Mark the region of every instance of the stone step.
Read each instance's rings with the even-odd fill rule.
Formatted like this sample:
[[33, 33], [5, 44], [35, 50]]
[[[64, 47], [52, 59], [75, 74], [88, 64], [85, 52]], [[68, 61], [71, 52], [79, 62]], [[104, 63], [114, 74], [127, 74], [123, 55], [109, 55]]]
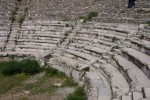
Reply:
[[150, 87], [146, 87], [148, 88], [144, 88], [144, 95], [146, 99], [150, 99]]
[[129, 59], [141, 69], [142, 69], [142, 70], [147, 76], [148, 77], [150, 78], [150, 56], [147, 55], [139, 51], [135, 50], [131, 48], [124, 48], [122, 52], [123, 52], [123, 56]]
[[42, 53], [46, 53], [46, 54], [50, 53], [50, 50], [38, 49], [34, 49], [30, 48], [32, 49], [28, 48], [29, 49], [25, 48], [21, 49], [16, 48], [15, 50], [14, 48], [14, 51], [19, 52], [33, 52], [38, 54], [39, 55]]
[[87, 37], [91, 38], [89, 37], [99, 38], [103, 38], [101, 37], [106, 38], [107, 38], [111, 39], [111, 41], [112, 43], [112, 40], [115, 36], [116, 41], [117, 40], [123, 40], [129, 35], [124, 36], [124, 33], [123, 35], [119, 34], [121, 35], [116, 34], [112, 34], [112, 33], [108, 31], [107, 33], [107, 31], [103, 32], [99, 32], [86, 30], [82, 30], [77, 32], [78, 34], [76, 35], [81, 36]]
[[111, 96], [112, 98], [111, 93], [110, 87], [109, 87], [107, 82], [105, 78], [104, 80], [104, 76], [100, 73], [96, 72], [88, 72], [85, 76], [86, 79], [88, 79], [90, 84], [89, 84], [91, 88], [89, 92], [90, 92], [89, 95], [89, 99], [87, 100], [111, 100]]
[[24, 36], [28, 36], [30, 38], [31, 37], [32, 38], [39, 37], [39, 39], [43, 37], [48, 38], [64, 38], [64, 36], [63, 35], [59, 35], [47, 34], [36, 34], [38, 33], [34, 34], [33, 33], [27, 34], [23, 34], [25, 33], [17, 35], [23, 37]]
[[118, 18], [108, 17], [95, 17], [93, 20], [97, 22], [101, 22], [110, 23], [110, 22], [115, 23], [128, 23], [126, 24], [131, 23], [132, 24], [133, 23], [137, 24], [146, 22], [147, 21], [149, 20], [142, 19], [140, 18], [136, 19], [132, 17], [126, 17], [122, 18], [121, 16], [121, 18], [117, 17]]
[[55, 44], [59, 41], [50, 40], [46, 40], [40, 39], [41, 40], [35, 39], [18, 39], [17, 42], [22, 42], [23, 43], [28, 42], [32, 43], [30, 42], [35, 43], [44, 43]]
[[[146, 40], [136, 39], [137, 40], [130, 38], [132, 39], [129, 39], [131, 45], [130, 46], [131, 47], [134, 49], [135, 49], [144, 53], [148, 55], [150, 55], [150, 42]], [[128, 46], [128, 47], [129, 47], [129, 46]]]
[[76, 43], [72, 43], [70, 44], [65, 48], [67, 48], [73, 50], [79, 51], [93, 55], [99, 57], [105, 55], [109, 55], [108, 52], [110, 52], [104, 49], [92, 46], [81, 44]]
[[99, 54], [107, 53], [108, 51], [105, 50], [97, 47], [91, 46], [85, 46], [84, 49], [89, 51], [98, 53]]
[[133, 94], [133, 100], [139, 100], [143, 99], [143, 95], [142, 92], [133, 92], [132, 96]]
[[82, 77], [83, 73], [80, 73], [82, 72], [76, 69], [77, 66], [75, 65], [81, 63], [82, 64], [82, 62], [80, 62], [80, 61], [67, 58], [68, 59], [70, 60], [68, 61], [72, 61], [74, 62], [70, 62], [66, 61], [68, 62], [64, 61], [66, 60], [66, 57], [62, 56], [59, 56], [62, 58], [57, 57], [53, 58], [52, 57], [48, 63], [54, 66], [52, 66], [52, 67], [59, 70], [59, 71], [63, 72], [68, 76], [72, 78], [78, 83], [80, 84], [81, 82], [83, 85], [82, 81]]
[[[65, 63], [68, 67], [73, 68], [77, 70], [82, 71], [82, 69], [87, 68], [85, 67], [90, 67], [90, 65], [89, 65], [84, 62], [82, 62], [78, 60], [68, 57], [64, 56], [60, 56], [56, 58], [54, 58], [56, 62], [57, 61], [60, 65], [61, 64]], [[64, 64], [64, 66], [65, 66], [65, 65]]]
[[[114, 96], [114, 98], [119, 98], [123, 95], [124, 95], [128, 93], [130, 88], [129, 89], [129, 85], [126, 79], [122, 74], [117, 68], [110, 64], [106, 64], [99, 66], [103, 71], [104, 69], [104, 71], [108, 76], [106, 77], [110, 78], [111, 82], [110, 85], [111, 85]], [[120, 80], [118, 81], [115, 80]]]
[[122, 96], [122, 100], [132, 100], [132, 99], [131, 95], [125, 95], [127, 96]]
[[24, 49], [22, 48], [31, 49], [42, 49], [47, 50], [48, 48], [48, 50], [53, 46], [47, 45], [32, 45], [28, 44], [30, 45], [16, 45], [16, 48], [19, 48]]
[[140, 90], [141, 91], [143, 87], [150, 87], [150, 81], [147, 76], [143, 73], [141, 69], [137, 66], [123, 57], [119, 55], [115, 55], [117, 56], [114, 56], [114, 58], [119, 66], [120, 67], [122, 68], [126, 75], [130, 78], [132, 87], [133, 88], [136, 90]]
[[66, 52], [77, 57], [90, 61], [94, 61], [98, 59], [97, 58], [88, 54], [83, 53], [81, 52], [68, 49], [66, 49], [65, 52]]
[[[83, 37], [83, 36], [82, 37], [81, 36], [80, 37], [77, 37], [77, 36], [73, 38], [73, 41], [78, 41], [80, 43], [81, 41], [84, 44], [85, 43], [85, 44], [90, 44], [90, 43], [93, 43], [94, 46], [94, 43], [99, 43], [104, 45], [112, 47], [111, 46], [116, 46], [116, 43], [115, 42], [112, 42], [112, 40], [106, 39], [105, 38], [102, 38], [102, 37], [98, 39], [95, 39], [95, 38], [87, 38], [87, 37]], [[85, 42], [86, 42], [86, 43]]]
[[144, 52], [148, 55], [150, 56], [150, 41], [144, 40], [142, 40], [142, 41], [144, 45]]

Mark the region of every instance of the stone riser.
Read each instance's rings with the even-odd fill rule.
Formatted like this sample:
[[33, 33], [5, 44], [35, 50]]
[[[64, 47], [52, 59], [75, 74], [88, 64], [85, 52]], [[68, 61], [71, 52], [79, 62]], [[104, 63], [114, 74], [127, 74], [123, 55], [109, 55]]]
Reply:
[[136, 65], [143, 71], [143, 74], [144, 72], [146, 76], [150, 79], [150, 70], [144, 65], [142, 64], [144, 63], [142, 63], [136, 59], [132, 57], [125, 53], [123, 53], [123, 56], [128, 59], [130, 60]]

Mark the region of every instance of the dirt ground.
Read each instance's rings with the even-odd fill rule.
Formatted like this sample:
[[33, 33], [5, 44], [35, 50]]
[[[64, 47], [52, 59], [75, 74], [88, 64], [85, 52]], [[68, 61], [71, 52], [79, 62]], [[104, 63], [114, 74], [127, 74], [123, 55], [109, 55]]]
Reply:
[[[41, 73], [34, 75], [27, 79], [22, 82], [22, 85], [18, 86], [16, 86], [10, 90], [8, 91], [4, 94], [0, 96], [0, 100], [62, 100], [71, 93], [75, 90], [75, 87], [61, 87], [61, 84], [62, 86], [64, 80], [60, 78], [54, 77], [50, 77], [50, 78], [45, 75], [45, 73]], [[30, 84], [33, 87], [29, 88], [29, 86]], [[28, 85], [28, 88], [25, 87], [27, 87]]]
[[0, 57], [0, 62], [7, 61], [13, 60], [11, 58], [7, 57]]
[[74, 91], [74, 88], [68, 88], [70, 87], [66, 88], [60, 88], [55, 92], [51, 94], [47, 93], [40, 94], [34, 95], [27, 94], [22, 92], [23, 93], [12, 94], [8, 94], [1, 97], [0, 100], [63, 100], [66, 96]]

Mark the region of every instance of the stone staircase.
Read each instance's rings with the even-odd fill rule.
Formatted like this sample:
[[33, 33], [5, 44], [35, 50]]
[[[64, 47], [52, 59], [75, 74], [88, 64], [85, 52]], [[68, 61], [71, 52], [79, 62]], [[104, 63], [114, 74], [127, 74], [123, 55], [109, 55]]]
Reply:
[[[10, 24], [7, 17], [10, 15], [10, 7], [6, 7], [6, 11], [4, 9], [0, 9], [1, 13], [0, 14], [0, 18], [5, 19], [6, 16], [7, 22], [1, 21], [2, 25], [0, 27], [0, 56], [17, 55], [24, 55], [35, 56], [41, 63], [45, 61], [45, 56], [51, 53], [52, 58], [46, 63], [64, 73], [68, 76], [74, 79], [80, 85], [85, 87], [86, 94], [88, 100], [150, 100], [150, 34], [150, 29], [148, 25], [144, 24], [137, 25], [144, 22], [149, 21], [150, 12], [149, 5], [150, 5], [149, 1], [137, 1], [135, 9], [127, 9], [124, 3], [128, 3], [126, 0], [120, 1], [115, 0], [111, 2], [109, 0], [99, 1], [95, 1], [96, 3], [92, 1], [83, 0], [79, 1], [64, 1], [63, 4], [68, 4], [68, 8], [64, 10], [66, 10], [66, 16], [62, 8], [67, 5], [60, 5], [57, 0], [51, 3], [46, 0], [22, 0], [18, 6], [19, 9], [15, 15], [16, 19], [13, 23]], [[99, 16], [92, 19], [96, 21], [92, 21], [84, 23], [78, 21], [53, 21], [48, 19], [58, 19], [67, 18], [78, 19], [79, 15], [84, 15], [91, 10], [91, 7], [93, 11], [100, 11]], [[29, 14], [27, 15], [25, 20], [20, 27], [20, 23], [18, 22], [23, 15], [26, 8], [29, 8]], [[8, 0], [8, 2], [4, 1], [6, 6], [10, 2], [9, 5], [14, 7], [15, 1], [10, 1]], [[116, 22], [114, 23], [101, 23], [103, 22]], [[9, 13], [4, 16], [2, 16], [5, 12]], [[75, 3], [77, 7], [73, 7]], [[120, 5], [116, 4], [119, 2]], [[132, 24], [137, 23], [139, 24]]]
[[[44, 62], [53, 67], [64, 73], [68, 76], [74, 79], [80, 85], [85, 87], [86, 94], [88, 100], [149, 100], [150, 98], [150, 59], [150, 43], [149, 26], [144, 24], [136, 25], [138, 24], [109, 23], [89, 22], [83, 23], [79, 21], [50, 21], [45, 19], [43, 20], [28, 20], [29, 16], [27, 16], [27, 19], [22, 23], [21, 28], [19, 23], [20, 17], [24, 15], [24, 10], [28, 7], [33, 10], [31, 6], [34, 3], [29, 0], [21, 1], [19, 6], [19, 10], [17, 11], [16, 20], [9, 26], [11, 30], [10, 31], [5, 28], [9, 25], [4, 25], [4, 22], [2, 22], [5, 27], [0, 27], [1, 44], [0, 45], [1, 50], [0, 54], [1, 56], [14, 55], [25, 55], [34, 56], [42, 63]], [[149, 9], [145, 8], [138, 8], [133, 11], [127, 11], [131, 14], [138, 11], [142, 14], [138, 18], [141, 20], [143, 16], [149, 16]], [[118, 19], [114, 21], [122, 20], [126, 23], [126, 20], [137, 21], [134, 19], [132, 19], [132, 15], [128, 16], [130, 17]], [[45, 62], [45, 58], [44, 57], [49, 54], [53, 55], [49, 62]], [[112, 20], [117, 16], [112, 17], [112, 19], [108, 16], [108, 19]], [[38, 0], [34, 2], [39, 4]], [[41, 17], [43, 16], [36, 16], [36, 18]], [[29, 12], [31, 17], [33, 15]], [[36, 14], [37, 8], [35, 12]], [[42, 5], [38, 6], [41, 7]]]
[[[138, 31], [138, 26], [132, 27], [125, 25], [119, 25], [115, 24], [111, 26], [108, 24], [99, 25], [99, 23], [89, 23], [82, 25], [80, 30], [76, 32], [76, 35], [71, 39], [73, 40], [67, 44], [62, 54], [56, 58], [52, 58], [49, 63], [53, 65], [57, 65], [57, 69], [65, 73], [69, 72], [72, 78], [76, 79], [78, 75], [78, 82], [85, 82], [87, 89], [88, 100], [142, 100], [146, 100], [150, 99], [148, 95], [150, 86], [149, 85], [150, 81], [148, 71], [149, 70], [148, 65], [150, 57], [147, 55], [149, 51], [143, 51], [143, 49], [138, 49], [146, 46], [147, 47], [149, 42], [144, 43], [144, 39], [140, 42], [137, 40], [140, 40], [136, 35]], [[83, 62], [89, 66], [90, 70], [84, 73], [87, 74], [79, 76], [85, 71], [80, 70], [84, 67], [77, 65]], [[106, 80], [108, 85], [108, 89], [106, 89], [104, 79]], [[75, 73], [72, 69], [79, 72], [77, 74], [72, 76], [73, 73]], [[135, 44], [136, 40], [140, 43], [140, 45]], [[66, 60], [61, 60], [64, 56]], [[74, 60], [76, 62], [71, 64]], [[70, 70], [71, 71], [67, 71], [67, 69]], [[104, 78], [102, 81], [102, 76]], [[59, 61], [57, 60], [59, 57]], [[99, 77], [99, 73], [100, 75], [101, 77]]]
[[11, 22], [11, 26], [10, 29], [11, 27], [7, 42], [6, 44], [7, 44], [5, 48], [5, 51], [14, 51], [17, 39], [17, 36], [20, 32], [20, 28], [21, 26], [19, 20], [22, 19], [20, 18], [24, 16], [25, 11], [26, 7], [27, 9], [29, 4], [30, 4], [30, 0], [23, 0], [17, 4], [16, 7], [18, 7], [18, 10], [15, 12], [18, 13], [14, 16], [15, 18], [15, 20], [12, 24]]
[[[17, 29], [12, 30], [12, 35], [11, 33], [10, 39], [15, 42], [8, 42], [10, 46], [15, 47], [14, 52], [11, 48], [10, 51], [0, 52], [0, 55], [7, 56], [5, 55], [13, 54], [17, 55], [22, 54], [29, 54], [38, 57], [40, 61], [44, 61], [44, 56], [50, 53], [53, 56], [47, 64], [55, 68], [64, 73], [68, 76], [72, 78], [81, 85], [84, 85], [87, 94], [88, 100], [139, 100], [137, 99], [145, 100], [149, 100], [150, 88], [150, 80], [149, 63], [150, 59], [149, 46], [150, 42], [145, 38], [139, 38], [141, 30], [139, 30], [139, 26], [135, 24], [106, 23], [91, 22], [74, 24], [75, 28], [70, 26], [75, 22], [63, 21], [25, 21], [20, 29], [19, 34], [15, 34]], [[13, 24], [14, 27], [19, 27], [18, 24]], [[66, 27], [66, 24], [69, 24], [69, 27]], [[17, 41], [15, 39], [17, 35]], [[68, 35], [66, 36], [66, 32]]]

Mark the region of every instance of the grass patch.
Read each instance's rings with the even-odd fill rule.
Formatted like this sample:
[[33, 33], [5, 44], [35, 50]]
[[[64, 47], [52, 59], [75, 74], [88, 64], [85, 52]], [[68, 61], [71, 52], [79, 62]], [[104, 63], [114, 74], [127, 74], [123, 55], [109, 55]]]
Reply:
[[19, 9], [19, 7], [17, 6], [21, 0], [16, 0], [17, 2], [16, 1], [16, 6], [14, 10], [12, 12], [11, 17], [10, 15], [9, 19], [11, 22], [12, 23], [16, 20], [16, 16]]
[[15, 55], [13, 53], [12, 55], [8, 55], [9, 58], [14, 59], [15, 57]]
[[51, 56], [53, 55], [49, 54], [44, 57], [45, 59], [49, 59], [53, 57]]
[[69, 96], [63, 100], [86, 100], [86, 95], [84, 91], [83, 87], [80, 87], [76, 88], [76, 90], [71, 94], [69, 94]]
[[52, 85], [48, 87], [42, 87], [38, 88], [35, 92], [34, 90], [34, 94], [45, 93], [49, 93], [50, 94], [56, 91], [58, 88], [57, 86]]
[[23, 0], [16, 0], [17, 2], [21, 2]]
[[83, 19], [83, 23], [84, 22], [90, 21], [93, 17], [97, 17], [98, 16], [98, 12], [96, 12], [92, 11], [94, 12], [90, 12], [85, 16], [81, 16], [78, 18]]
[[[24, 85], [24, 88], [27, 90], [31, 90], [32, 92], [30, 93], [34, 94], [47, 93], [51, 94], [51, 93], [56, 91], [59, 87], [54, 85], [55, 84], [51, 84], [54, 82], [50, 82], [50, 80], [57, 79], [58, 79], [62, 80], [62, 84], [61, 87], [74, 87], [78, 86], [78, 84], [72, 80], [73, 79], [67, 77], [64, 73], [62, 73], [55, 69], [51, 68], [43, 68], [43, 71], [46, 73], [45, 76], [38, 80], [36, 83], [32, 84], [28, 84]], [[44, 84], [46, 83], [47, 85]]]
[[69, 24], [64, 25], [67, 27], [69, 27]]
[[14, 61], [4, 62], [0, 62], [0, 73], [6, 76], [18, 74], [16, 73], [20, 73], [33, 74], [40, 72], [40, 66], [36, 60], [24, 59], [26, 60], [19, 61], [21, 62]]
[[18, 22], [19, 22], [19, 26], [21, 29], [21, 26], [25, 19], [25, 18], [24, 14], [22, 17], [21, 16]]
[[67, 31], [64, 35], [66, 38], [68, 35]]
[[138, 9], [137, 12], [138, 13], [142, 13], [144, 11], [142, 9]]
[[24, 22], [26, 17], [28, 13], [28, 8], [25, 8], [24, 11], [24, 15], [21, 16], [18, 22], [19, 22], [19, 27], [21, 28], [22, 23]]
[[118, 39], [114, 36], [112, 39], [112, 42], [116, 42], [117, 40]]
[[62, 87], [74, 87], [79, 85], [76, 83], [76, 82], [69, 78], [66, 78], [64, 82], [63, 83]]
[[143, 34], [138, 38], [140, 39], [144, 39], [144, 35]]
[[148, 13], [150, 12], [142, 9], [138, 9], [136, 12], [140, 14], [143, 13]]
[[46, 62], [48, 62], [49, 59], [53, 57], [51, 56], [53, 55], [49, 54], [44, 57]]
[[[1, 79], [0, 86], [0, 96], [6, 93], [16, 94], [25, 91], [29, 91], [29, 95], [35, 95], [39, 94], [48, 93], [50, 94], [56, 91], [59, 87], [60, 86], [55, 85], [55, 83], [62, 83], [62, 85], [60, 87], [75, 87], [79, 85], [71, 79], [67, 77], [64, 73], [58, 71], [58, 70], [51, 68], [40, 68], [39, 64], [34, 60], [32, 60], [26, 59], [19, 62], [15, 61], [5, 62], [0, 62], [0, 81]], [[42, 77], [36, 79], [36, 77], [34, 77], [39, 75], [36, 75], [40, 72], [45, 73]], [[2, 73], [4, 72], [2, 71], [6, 71], [7, 73], [6, 75]], [[38, 68], [38, 72], [36, 68], [35, 70], [34, 67]], [[32, 82], [29, 81], [34, 81], [35, 79], [36, 81], [32, 83]], [[33, 76], [34, 73], [35, 75]], [[35, 74], [36, 72], [37, 74]]]
[[89, 14], [88, 12], [87, 19], [90, 20], [94, 17], [97, 17], [98, 16], [98, 12], [90, 12]]
[[40, 80], [36, 83], [32, 84], [24, 84], [24, 87], [22, 87], [26, 90], [29, 90], [30, 91], [30, 95], [34, 95], [38, 94], [49, 93], [50, 94], [54, 92], [58, 89], [58, 87], [53, 85], [50, 85], [46, 87], [42, 86], [42, 83], [46, 82], [46, 79], [48, 79], [44, 77], [43, 76], [44, 80]]
[[13, 16], [9, 17], [9, 19], [12, 23], [16, 20], [15, 16], [11, 15]]
[[28, 12], [28, 8], [25, 8], [24, 11], [25, 14], [29, 13]]
[[60, 72], [56, 69], [52, 68], [45, 68], [42, 70], [46, 72], [46, 76], [51, 77], [60, 77], [61, 78], [66, 77], [64, 73]]
[[7, 76], [3, 76], [1, 73], [0, 75], [0, 81], [1, 79], [0, 86], [0, 95], [4, 94], [8, 91], [17, 86], [20, 86], [22, 81], [27, 80], [25, 79], [29, 78], [29, 75], [25, 75], [24, 77], [19, 77], [15, 75], [6, 77]]
[[[24, 85], [23, 89], [26, 90], [30, 91], [30, 94], [33, 95], [47, 93], [51, 94], [51, 93], [56, 91], [59, 87], [56, 86], [50, 83], [52, 82], [48, 81], [53, 77], [50, 77], [47, 75], [43, 76], [42, 78], [38, 79], [36, 83], [24, 84]], [[46, 83], [48, 85], [44, 86], [46, 85], [42, 85]]]
[[149, 25], [147, 26], [150, 26], [150, 21], [148, 21], [145, 23]]
[[44, 70], [46, 73], [47, 78], [48, 77], [52, 77], [59, 78], [63, 80], [64, 80], [62, 86], [63, 87], [71, 87], [78, 86], [78, 85], [75, 81], [70, 78], [67, 77], [64, 73], [60, 72], [56, 69], [50, 68], [45, 68]]
[[87, 67], [81, 70], [84, 71], [89, 72], [90, 68], [91, 67]]
[[21, 98], [17, 100], [30, 100], [28, 98], [24, 97]]

